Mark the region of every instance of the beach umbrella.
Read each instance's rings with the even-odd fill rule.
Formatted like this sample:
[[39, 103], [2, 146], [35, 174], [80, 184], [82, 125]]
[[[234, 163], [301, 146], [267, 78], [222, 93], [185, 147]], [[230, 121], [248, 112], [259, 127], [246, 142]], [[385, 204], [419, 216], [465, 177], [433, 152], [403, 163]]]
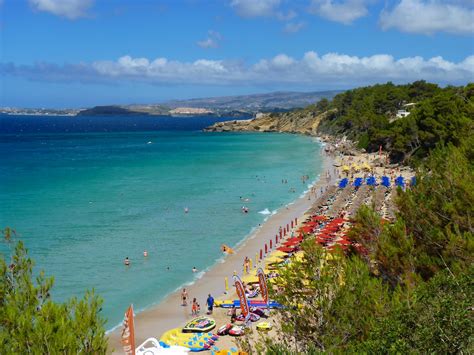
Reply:
[[327, 219], [325, 216], [321, 215], [314, 215], [316, 216], [312, 216], [311, 219], [314, 221], [323, 221]]
[[353, 185], [356, 187], [360, 187], [362, 184], [363, 179], [361, 177], [357, 177], [359, 178], [356, 178]]
[[298, 230], [301, 232], [306, 233], [311, 233], [314, 229], [314, 227], [308, 226], [304, 226], [306, 227], [302, 227]]
[[296, 248], [294, 247], [289, 247], [283, 246], [278, 248], [277, 249], [277, 250], [287, 253], [289, 253], [294, 252]]
[[258, 276], [253, 274], [249, 274], [244, 276], [241, 278], [241, 281], [247, 283], [247, 284], [258, 283], [259, 281]]
[[388, 188], [389, 186], [390, 188], [390, 178], [386, 176], [382, 176], [381, 181], [381, 185], [382, 185]]
[[344, 188], [346, 187], [348, 183], [348, 179], [347, 178], [343, 178], [339, 183], [339, 188]]
[[376, 180], [374, 176], [369, 176], [366, 180], [366, 184], [370, 186], [375, 186], [376, 184]]
[[342, 171], [349, 171], [350, 170], [349, 166], [345, 165], [342, 167]]
[[[280, 256], [276, 256], [274, 255], [275, 256], [270, 256], [264, 259], [266, 264], [278, 263], [284, 261], [284, 258]], [[287, 255], [286, 253], [285, 255]]]
[[395, 184], [396, 186], [405, 187], [405, 184], [404, 177], [400, 175], [401, 176], [398, 176], [395, 180]]
[[287, 256], [288, 256], [288, 254], [278, 250], [277, 250], [273, 251], [273, 252], [269, 254], [268, 258], [275, 257], [283, 258]]

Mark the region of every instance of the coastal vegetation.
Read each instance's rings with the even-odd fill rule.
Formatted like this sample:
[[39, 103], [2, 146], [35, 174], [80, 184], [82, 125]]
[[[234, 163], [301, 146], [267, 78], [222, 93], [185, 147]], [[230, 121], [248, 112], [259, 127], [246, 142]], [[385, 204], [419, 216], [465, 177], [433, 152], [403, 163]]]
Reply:
[[418, 170], [417, 184], [406, 191], [399, 189], [396, 201], [398, 213], [393, 223], [384, 220], [369, 206], [361, 206], [354, 220], [349, 237], [360, 246], [343, 254], [342, 250], [330, 255], [309, 237], [303, 245], [304, 257], [280, 269], [271, 298], [288, 306], [281, 312], [282, 324], [279, 338], [265, 339], [258, 345], [261, 353], [282, 354], [327, 352], [332, 353], [470, 353], [474, 352], [472, 301], [474, 297], [474, 239], [472, 221], [474, 195], [473, 142], [472, 136], [456, 147], [452, 144], [436, 148]]
[[[29, 257], [22, 241], [18, 241], [12, 251], [11, 259], [8, 263], [4, 255], [0, 259], [0, 352], [4, 354], [52, 354], [56, 353], [75, 354], [105, 354], [107, 347], [107, 340], [105, 336], [105, 320], [100, 316], [102, 301], [93, 291], [85, 293], [83, 298], [79, 299], [75, 297], [64, 303], [53, 302], [51, 294], [54, 280], [46, 277], [42, 271], [34, 279], [33, 274], [33, 261]], [[12, 233], [10, 228], [5, 228], [4, 234], [6, 242], [10, 244]]]
[[[402, 92], [415, 90], [413, 96], [423, 100], [410, 119], [416, 129], [423, 127], [417, 159], [426, 158], [418, 161], [416, 185], [405, 191], [399, 188], [395, 202], [398, 212], [395, 220], [391, 223], [382, 219], [371, 206], [362, 206], [353, 221], [350, 237], [360, 247], [351, 249], [345, 256], [341, 252], [329, 258], [310, 238], [304, 245], [305, 257], [280, 270], [280, 276], [276, 283], [282, 285], [271, 295], [275, 300], [290, 306], [283, 310], [281, 336], [277, 339], [266, 339], [260, 345], [260, 352], [285, 354], [330, 352], [383, 353], [389, 352], [402, 353], [470, 353], [474, 351], [474, 322], [472, 310], [474, 295], [474, 229], [472, 225], [474, 206], [474, 138], [472, 134], [472, 87], [440, 89], [430, 84], [418, 83], [413, 86], [404, 86]], [[343, 122], [349, 123], [348, 117], [358, 117], [358, 111], [351, 112], [352, 108], [324, 123], [333, 134], [350, 132], [353, 139], [364, 139], [360, 121], [350, 123], [350, 127], [345, 128]], [[343, 106], [344, 100], [350, 98], [355, 102], [365, 102], [364, 88], [355, 93], [348, 93], [337, 96], [334, 103], [323, 103], [327, 106]], [[397, 108], [399, 98], [380, 105], [383, 113]], [[398, 130], [385, 130], [390, 141], [396, 141]], [[370, 123], [365, 129], [380, 132], [374, 123]], [[365, 91], [367, 95], [378, 92], [378, 88]], [[407, 146], [404, 155], [413, 155]], [[383, 88], [391, 92], [392, 84]], [[396, 126], [404, 124], [402, 117]], [[360, 97], [355, 101], [353, 94]]]
[[[457, 147], [465, 137], [469, 137], [473, 130], [474, 104], [474, 84], [469, 84], [463, 87], [451, 87], [441, 88], [435, 84], [418, 81], [407, 85], [395, 85], [391, 83], [384, 84], [350, 90], [335, 96], [331, 102], [323, 100], [314, 106], [315, 111], [330, 111], [321, 122], [318, 128], [319, 132], [334, 135], [345, 135], [349, 138], [358, 142], [358, 146], [369, 151], [377, 151], [380, 147], [389, 152], [393, 161], [416, 162], [425, 157], [440, 143], [445, 144], [452, 143]], [[398, 111], [404, 111], [410, 113], [405, 116], [397, 116]]]

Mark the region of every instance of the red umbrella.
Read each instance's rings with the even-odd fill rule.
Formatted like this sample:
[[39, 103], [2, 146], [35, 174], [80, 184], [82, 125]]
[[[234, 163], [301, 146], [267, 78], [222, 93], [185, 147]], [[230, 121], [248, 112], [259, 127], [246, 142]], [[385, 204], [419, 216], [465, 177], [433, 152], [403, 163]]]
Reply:
[[286, 242], [282, 245], [285, 247], [294, 247], [300, 244], [300, 242], [292, 241], [294, 242]]
[[290, 253], [295, 251], [297, 249], [294, 247], [286, 247], [282, 246], [282, 247], [277, 248], [277, 250], [287, 253]]

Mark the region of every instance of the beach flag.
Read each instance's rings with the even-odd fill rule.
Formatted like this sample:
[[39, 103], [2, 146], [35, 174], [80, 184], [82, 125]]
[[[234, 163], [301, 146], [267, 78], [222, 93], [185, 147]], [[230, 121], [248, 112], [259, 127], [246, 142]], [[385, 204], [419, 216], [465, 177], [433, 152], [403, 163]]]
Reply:
[[233, 276], [233, 277], [235, 288], [236, 286], [236, 292], [239, 298], [240, 302], [241, 311], [245, 318], [246, 323], [249, 319], [250, 315], [249, 307], [247, 299], [243, 285], [241, 279], [236, 275]]
[[122, 339], [122, 344], [125, 354], [130, 354], [135, 355], [135, 348], [134, 325], [134, 318], [133, 305], [130, 306], [125, 313], [123, 322]]
[[268, 292], [266, 278], [265, 274], [262, 268], [258, 268], [257, 273], [257, 274], [259, 281], [260, 291], [262, 295], [263, 299], [268, 307]]

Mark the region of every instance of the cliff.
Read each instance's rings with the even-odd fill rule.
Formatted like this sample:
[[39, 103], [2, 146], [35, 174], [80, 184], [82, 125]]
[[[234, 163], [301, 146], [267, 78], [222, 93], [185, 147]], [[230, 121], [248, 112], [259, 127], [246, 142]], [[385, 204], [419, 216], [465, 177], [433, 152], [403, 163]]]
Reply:
[[282, 113], [259, 114], [256, 118], [249, 120], [238, 120], [222, 122], [219, 122], [205, 129], [208, 132], [225, 132], [232, 131], [255, 132], [280, 132], [295, 133], [309, 135], [316, 135], [320, 121], [326, 116], [328, 112], [320, 114], [316, 111], [305, 109]]

